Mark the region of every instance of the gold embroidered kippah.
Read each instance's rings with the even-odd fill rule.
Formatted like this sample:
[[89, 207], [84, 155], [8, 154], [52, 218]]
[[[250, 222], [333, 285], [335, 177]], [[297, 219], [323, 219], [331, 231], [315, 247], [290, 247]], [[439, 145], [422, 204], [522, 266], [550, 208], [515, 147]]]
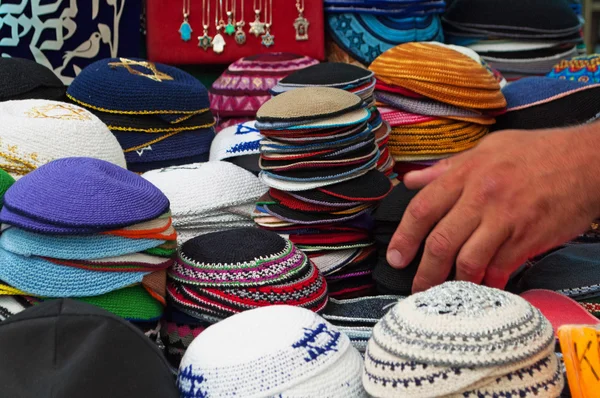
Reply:
[[311, 87], [309, 88], [300, 88], [289, 91], [279, 95], [266, 102], [257, 112], [257, 120], [261, 122], [279, 122], [303, 121], [308, 122], [315, 119], [336, 116], [357, 109], [361, 106], [362, 100], [356, 95], [340, 89], [324, 87]]

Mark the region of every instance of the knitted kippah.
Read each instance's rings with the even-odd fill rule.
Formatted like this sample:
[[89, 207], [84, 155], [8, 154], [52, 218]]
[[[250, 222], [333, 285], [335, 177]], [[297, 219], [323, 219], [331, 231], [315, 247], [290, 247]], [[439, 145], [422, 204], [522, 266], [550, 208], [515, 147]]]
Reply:
[[496, 80], [481, 63], [453, 48], [431, 43], [406, 43], [393, 48], [387, 51], [380, 56], [371, 64], [370, 69], [375, 72], [376, 77], [385, 83], [400, 86], [441, 102], [474, 109], [494, 109], [506, 107], [506, 102], [500, 90], [500, 86]]
[[255, 121], [251, 121], [225, 128], [219, 132], [211, 144], [210, 157], [210, 161], [228, 159], [234, 157], [251, 155], [260, 153], [260, 140], [263, 138], [258, 129], [254, 127]]
[[26, 310], [0, 323], [0, 351], [13, 360], [3, 363], [0, 372], [0, 381], [5, 396], [28, 398], [48, 396], [50, 391], [57, 396], [98, 398], [112, 396], [142, 396], [148, 398], [178, 398], [177, 390], [167, 363], [158, 348], [142, 333], [127, 321], [97, 307], [76, 301], [60, 299], [42, 303]]
[[19, 58], [6, 58], [0, 57], [0, 79], [3, 83], [0, 93], [0, 101], [4, 101], [22, 99], [33, 99], [62, 100], [65, 94], [66, 88], [59, 78], [48, 68], [31, 60]]
[[373, 170], [355, 179], [321, 188], [319, 190], [328, 195], [351, 201], [376, 201], [380, 200], [391, 191], [392, 185], [387, 177], [379, 171]]
[[14, 178], [5, 171], [1, 169], [0, 170], [0, 209], [2, 206], [5, 192], [10, 188], [15, 181]]
[[562, 60], [553, 67], [552, 71], [548, 73], [548, 77], [566, 80], [576, 81], [584, 83], [600, 83], [600, 54], [593, 54], [591, 55], [575, 57], [569, 60]]
[[[86, 158], [68, 158], [52, 161], [22, 178], [7, 191], [4, 198], [4, 206], [13, 212], [53, 225], [103, 229], [109, 230], [153, 219], [166, 212], [169, 207], [169, 200], [160, 190], [139, 176], [122, 168], [101, 160]], [[1, 221], [9, 223], [1, 212]]]
[[87, 156], [104, 160], [125, 168], [125, 160], [120, 146], [105, 124], [92, 114], [79, 106], [59, 102], [43, 100], [22, 100], [20, 101], [9, 101], [0, 103], [0, 124], [4, 126], [0, 148], [0, 167], [16, 178], [20, 177], [53, 160], [73, 156]]
[[209, 327], [192, 342], [181, 363], [177, 383], [182, 397], [196, 397], [200, 395], [258, 397], [276, 396], [287, 397], [303, 396], [341, 398], [367, 397], [360, 383], [361, 366], [359, 353], [350, 345], [349, 338], [318, 315], [304, 309], [287, 306], [272, 306], [240, 313]]
[[132, 114], [193, 114], [209, 108], [208, 92], [204, 86], [193, 76], [177, 68], [140, 59], [110, 58], [95, 62], [83, 69], [69, 87], [67, 94], [71, 99], [87, 107], [106, 112]]
[[157, 115], [152, 114], [148, 115], [138, 115], [111, 113], [97, 111], [93, 109], [88, 110], [102, 120], [112, 132], [160, 133], [178, 131], [186, 131], [212, 127], [215, 125], [215, 120], [212, 114], [209, 110], [193, 115], [178, 123], [172, 123], [165, 120]]
[[[532, 33], [536, 32], [570, 30], [577, 29], [580, 23], [576, 15], [570, 7], [567, 1], [561, 0], [531, 0], [523, 1], [513, 0], [509, 1], [497, 0], [480, 1], [476, 0], [454, 0], [449, 6], [444, 16], [444, 20], [455, 23], [459, 23], [468, 26], [482, 28], [503, 29], [511, 31], [527, 31]], [[538, 10], [544, 10], [543, 15]]]
[[310, 57], [290, 53], [278, 52], [258, 54], [241, 58], [234, 62], [228, 67], [228, 71], [234, 73], [254, 73], [267, 75], [271, 74], [280, 73], [288, 74], [299, 69], [316, 64], [318, 61]]
[[257, 113], [257, 120], [260, 122], [272, 122], [283, 121], [290, 122], [294, 121], [299, 122], [307, 122], [315, 119], [336, 116], [357, 109], [361, 106], [361, 99], [356, 95], [343, 90], [325, 87], [311, 87], [307, 88], [301, 88], [287, 92], [273, 98], [262, 106]]
[[507, 110], [517, 110], [525, 107], [529, 107], [548, 102], [570, 95], [579, 91], [584, 91], [597, 86], [595, 85], [561, 79], [554, 79], [546, 77], [529, 77], [521, 79], [506, 86], [502, 91], [507, 101]]
[[466, 282], [448, 282], [400, 301], [376, 326], [374, 332], [375, 342], [382, 348], [395, 355], [419, 362], [441, 366], [494, 366], [513, 363], [540, 353], [552, 342], [554, 337], [552, 326], [538, 311], [520, 297], [498, 290], [476, 285]]
[[343, 86], [360, 83], [373, 77], [373, 72], [356, 66], [344, 63], [321, 63], [295, 72], [284, 78], [279, 83], [280, 85], [301, 86]]

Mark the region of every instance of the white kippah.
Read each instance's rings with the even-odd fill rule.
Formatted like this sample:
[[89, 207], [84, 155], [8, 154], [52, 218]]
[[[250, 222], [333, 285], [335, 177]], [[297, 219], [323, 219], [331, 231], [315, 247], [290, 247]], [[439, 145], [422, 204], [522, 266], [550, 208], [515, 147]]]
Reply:
[[255, 203], [268, 189], [254, 174], [229, 162], [213, 161], [165, 168], [144, 173], [143, 177], [161, 190], [169, 200], [173, 221], [173, 225], [178, 232], [178, 242], [182, 243], [192, 237], [207, 233], [244, 226], [253, 226], [252, 215]]
[[105, 124], [93, 114], [78, 106], [66, 103], [44, 100], [20, 100], [0, 102], [0, 124], [2, 131], [0, 138], [0, 168], [4, 169], [16, 179], [55, 159], [70, 157], [90, 157], [104, 160], [125, 168], [126, 164], [121, 146]]
[[182, 397], [208, 396], [213, 397], [242, 397], [246, 398], [277, 397], [361, 398], [367, 396], [361, 384], [362, 361], [358, 352], [350, 344], [348, 337], [318, 315], [303, 308], [288, 306], [269, 306], [236, 314], [206, 329], [190, 345], [180, 365], [178, 383]]
[[258, 130], [254, 127], [256, 120], [250, 121], [228, 127], [220, 131], [215, 137], [211, 144], [209, 161], [222, 160], [238, 156], [251, 155], [260, 153], [260, 141], [263, 137]]

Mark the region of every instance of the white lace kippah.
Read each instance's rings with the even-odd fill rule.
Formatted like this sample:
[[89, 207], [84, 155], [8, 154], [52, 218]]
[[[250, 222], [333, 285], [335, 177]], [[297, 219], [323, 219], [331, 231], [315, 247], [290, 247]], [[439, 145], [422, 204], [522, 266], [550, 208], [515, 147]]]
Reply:
[[355, 398], [367, 396], [361, 384], [362, 361], [359, 354], [350, 344], [348, 337], [318, 315], [303, 308], [288, 306], [268, 306], [234, 315], [208, 328], [193, 341], [182, 360], [179, 371], [178, 384], [182, 397], [194, 397], [198, 396], [255, 398], [262, 397], [318, 397]]
[[215, 137], [211, 145], [209, 161], [229, 159], [229, 158], [260, 153], [260, 141], [263, 137], [260, 133], [254, 126], [256, 121], [250, 121], [234, 125], [221, 130]]
[[0, 167], [17, 179], [45, 164], [53, 160], [69, 157], [89, 157], [104, 160], [125, 168], [125, 158], [120, 145], [107, 126], [94, 115], [79, 106], [61, 102], [42, 100], [19, 100], [0, 103], [0, 124], [2, 128], [0, 139]]
[[440, 285], [421, 293], [410, 296], [396, 305], [377, 325], [374, 332], [377, 344], [391, 353], [412, 360], [442, 366], [492, 366], [510, 363], [533, 356], [549, 345], [554, 338], [553, 330], [549, 321], [535, 308], [524, 299], [510, 293], [466, 282], [452, 282]]

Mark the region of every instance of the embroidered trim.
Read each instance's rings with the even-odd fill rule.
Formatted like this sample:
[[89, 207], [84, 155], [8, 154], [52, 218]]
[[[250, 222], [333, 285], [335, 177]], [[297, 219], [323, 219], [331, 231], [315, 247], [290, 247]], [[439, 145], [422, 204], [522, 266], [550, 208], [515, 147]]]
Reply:
[[107, 125], [110, 130], [133, 132], [154, 133], [170, 132], [177, 131], [190, 131], [194, 130], [207, 128], [214, 127], [216, 123], [214, 120], [212, 123], [196, 126], [183, 127], [163, 128], [139, 129], [141, 128], [124, 127], [111, 125]]
[[205, 112], [209, 110], [209, 108], [205, 108], [198, 110], [192, 111], [170, 110], [139, 111], [133, 111], [113, 110], [95, 106], [84, 102], [77, 99], [67, 93], [66, 95], [69, 99], [82, 106], [99, 111], [108, 113], [125, 114], [137, 115], [152, 114], [175, 114], [196, 115]]

